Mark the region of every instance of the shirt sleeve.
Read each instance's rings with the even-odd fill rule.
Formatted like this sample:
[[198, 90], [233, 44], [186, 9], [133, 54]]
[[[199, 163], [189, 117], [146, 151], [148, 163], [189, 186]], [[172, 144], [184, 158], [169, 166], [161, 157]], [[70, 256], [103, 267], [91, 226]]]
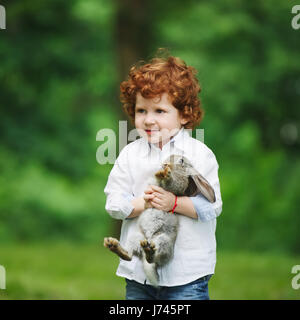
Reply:
[[218, 176], [218, 172], [219, 166], [215, 156], [213, 152], [210, 149], [205, 158], [204, 163], [203, 170], [201, 170], [201, 173], [210, 184], [214, 190], [216, 198], [216, 201], [213, 203], [209, 202], [206, 198], [201, 195], [197, 195], [194, 197], [190, 197], [193, 203], [195, 209], [197, 213], [199, 219], [204, 222], [217, 218], [221, 214], [222, 210], [222, 202], [220, 188], [220, 184]]
[[190, 198], [193, 204], [195, 209], [198, 216], [198, 219], [202, 221], [202, 222], [206, 222], [210, 220], [215, 219], [217, 216], [216, 212], [213, 207], [213, 204], [209, 202], [206, 198], [201, 195], [197, 195], [195, 196]]
[[132, 183], [132, 178], [130, 175], [128, 164], [127, 154], [123, 148], [120, 154], [113, 167], [109, 175], [108, 179], [104, 192], [106, 196], [106, 203], [105, 208], [112, 218], [123, 220], [127, 218], [130, 214], [134, 208], [130, 201], [133, 199], [133, 194], [131, 189]]

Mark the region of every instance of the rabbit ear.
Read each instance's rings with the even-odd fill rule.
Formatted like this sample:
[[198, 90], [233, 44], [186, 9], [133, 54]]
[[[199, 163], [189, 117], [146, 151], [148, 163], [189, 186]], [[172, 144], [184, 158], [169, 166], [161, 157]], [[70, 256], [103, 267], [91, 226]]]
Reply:
[[200, 192], [206, 199], [212, 203], [216, 201], [215, 193], [213, 189], [207, 180], [199, 173], [193, 168], [190, 168], [190, 173], [189, 177], [191, 182], [189, 185], [188, 191], [192, 193], [192, 195], [196, 195]]

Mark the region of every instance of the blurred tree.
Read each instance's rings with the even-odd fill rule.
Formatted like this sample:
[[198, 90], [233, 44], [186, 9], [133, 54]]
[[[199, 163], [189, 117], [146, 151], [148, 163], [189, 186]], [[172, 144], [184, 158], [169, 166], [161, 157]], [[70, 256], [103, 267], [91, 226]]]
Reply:
[[0, 239], [47, 239], [57, 237], [79, 239], [98, 239], [100, 231], [104, 232], [112, 220], [104, 211], [105, 198], [103, 192], [111, 166], [98, 166], [94, 157], [98, 144], [95, 140], [96, 132], [101, 128], [118, 129], [118, 121], [127, 118], [122, 112], [119, 100], [119, 84], [126, 76], [131, 65], [142, 59], [149, 60], [159, 47], [169, 48], [171, 54], [181, 57], [198, 70], [198, 77], [203, 90], [200, 95], [206, 114], [201, 126], [205, 131], [205, 142], [215, 153], [220, 165], [221, 188], [224, 206], [223, 213], [218, 219], [218, 237], [220, 245], [227, 248], [269, 249], [296, 252], [300, 249], [299, 183], [300, 175], [299, 152], [299, 107], [300, 87], [299, 32], [291, 27], [291, 3], [283, 0], [279, 1], [248, 2], [244, 0], [200, 1], [189, 0], [184, 2], [177, 0], [171, 2], [126, 0], [113, 2], [102, 0], [46, 0], [41, 2], [36, 0], [12, 1], [5, 0], [0, 3], [6, 7], [7, 29], [0, 31], [0, 57], [2, 61], [0, 71], [0, 171]]
[[143, 0], [117, 0], [115, 30], [116, 39], [117, 45], [116, 45], [119, 61], [119, 68], [118, 68], [120, 75], [119, 82], [124, 80], [127, 76], [130, 68], [135, 63], [148, 57], [152, 46], [153, 37], [152, 32], [152, 23], [151, 19], [153, 15], [152, 7], [149, 1]]

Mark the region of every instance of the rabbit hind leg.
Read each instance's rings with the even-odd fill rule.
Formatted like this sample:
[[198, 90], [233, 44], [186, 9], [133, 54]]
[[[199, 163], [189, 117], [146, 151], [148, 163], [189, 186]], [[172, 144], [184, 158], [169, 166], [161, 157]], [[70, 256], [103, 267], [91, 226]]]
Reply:
[[153, 263], [156, 249], [153, 241], [149, 242], [149, 241], [145, 239], [140, 241], [141, 247], [143, 248], [145, 255], [145, 257], [148, 263]]
[[104, 238], [104, 246], [110, 250], [111, 251], [115, 253], [121, 258], [124, 260], [129, 261], [131, 261], [132, 257], [132, 254], [131, 254], [126, 250], [122, 247], [117, 239], [110, 237], [106, 237], [108, 238]]
[[167, 235], [162, 233], [163, 234], [156, 235], [153, 239], [153, 243], [155, 244], [156, 252], [155, 250], [155, 255], [153, 260], [157, 265], [161, 266], [165, 264], [172, 258], [174, 249], [174, 239], [171, 237]]

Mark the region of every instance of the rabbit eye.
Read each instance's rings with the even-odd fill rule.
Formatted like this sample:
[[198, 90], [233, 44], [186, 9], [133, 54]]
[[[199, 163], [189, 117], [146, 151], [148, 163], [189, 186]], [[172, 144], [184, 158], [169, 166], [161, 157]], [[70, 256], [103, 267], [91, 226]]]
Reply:
[[184, 163], [184, 159], [182, 158], [180, 159], [179, 160], [179, 164], [183, 165]]

